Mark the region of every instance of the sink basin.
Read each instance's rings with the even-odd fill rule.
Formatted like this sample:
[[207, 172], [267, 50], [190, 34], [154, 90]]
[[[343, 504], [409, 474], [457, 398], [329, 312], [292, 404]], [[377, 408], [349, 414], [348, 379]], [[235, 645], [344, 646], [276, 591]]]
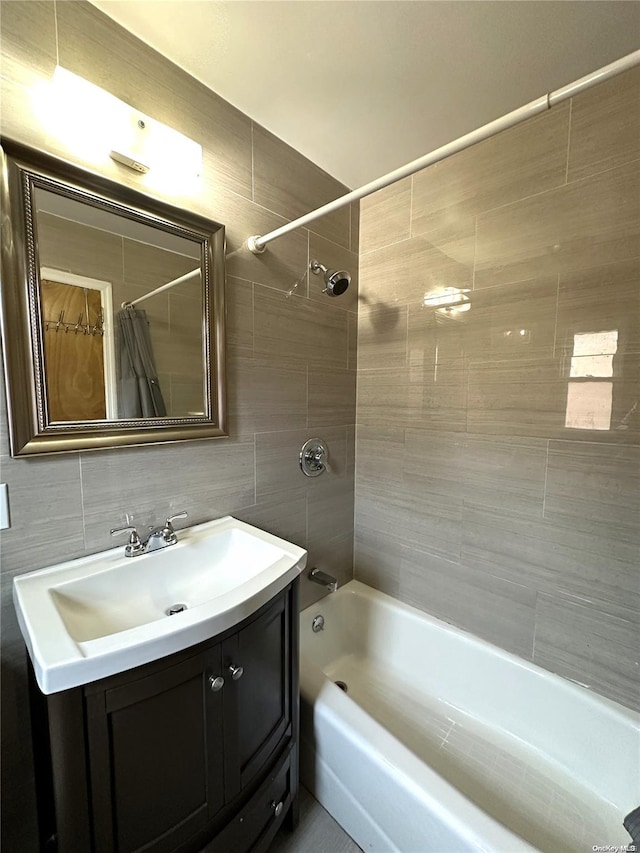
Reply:
[[184, 649], [234, 626], [260, 607], [298, 575], [305, 565], [307, 551], [229, 516], [179, 531], [179, 544], [148, 554], [126, 559], [122, 547], [19, 576], [14, 579], [14, 601], [20, 625], [41, 690], [47, 694], [78, 686]]

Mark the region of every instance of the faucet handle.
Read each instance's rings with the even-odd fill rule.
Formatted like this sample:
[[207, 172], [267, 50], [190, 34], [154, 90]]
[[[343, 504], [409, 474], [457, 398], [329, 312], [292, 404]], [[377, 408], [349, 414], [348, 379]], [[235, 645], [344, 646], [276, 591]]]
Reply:
[[117, 536], [130, 531], [129, 543], [125, 547], [125, 556], [134, 556], [142, 552], [143, 548], [143, 544], [135, 527], [131, 526], [123, 526], [125, 527], [110, 529], [110, 536]]
[[180, 512], [167, 518], [166, 517], [165, 528], [166, 530], [167, 528], [170, 532], [174, 532], [172, 522], [177, 519], [187, 518], [189, 514], [185, 511]]
[[174, 530], [172, 522], [177, 519], [185, 518], [189, 515], [185, 510], [172, 516], [166, 518], [165, 525], [162, 531], [162, 535], [166, 544], [176, 544], [178, 540]]

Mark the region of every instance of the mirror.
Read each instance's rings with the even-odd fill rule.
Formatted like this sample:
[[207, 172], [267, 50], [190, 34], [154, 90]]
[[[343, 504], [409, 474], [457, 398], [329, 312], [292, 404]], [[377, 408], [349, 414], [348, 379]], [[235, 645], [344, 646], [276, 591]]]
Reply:
[[9, 409], [11, 449], [13, 456], [221, 436], [225, 436], [224, 303], [224, 226], [175, 208], [51, 157], [3, 139], [2, 199], [4, 212], [2, 258], [3, 285], [2, 326]]

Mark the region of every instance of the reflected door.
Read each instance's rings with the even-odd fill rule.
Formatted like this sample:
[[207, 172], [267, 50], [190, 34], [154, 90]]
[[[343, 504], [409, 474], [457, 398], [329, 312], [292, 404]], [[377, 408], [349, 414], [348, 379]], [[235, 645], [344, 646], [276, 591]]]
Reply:
[[91, 332], [91, 327], [100, 323], [102, 306], [100, 291], [43, 279], [41, 283], [42, 312], [46, 322], [44, 335], [49, 421], [77, 421], [106, 419], [106, 407], [103, 337], [99, 332]]

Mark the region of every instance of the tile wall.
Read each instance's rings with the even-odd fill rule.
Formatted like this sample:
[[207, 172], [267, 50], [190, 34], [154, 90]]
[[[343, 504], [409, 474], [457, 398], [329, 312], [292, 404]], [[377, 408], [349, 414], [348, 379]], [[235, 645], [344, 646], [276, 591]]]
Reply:
[[[362, 201], [358, 362], [355, 577], [629, 707], [640, 708], [640, 511], [640, 72], [638, 68]], [[432, 303], [435, 294], [454, 303], [449, 311]]]
[[[230, 513], [309, 548], [309, 562], [347, 581], [352, 573], [358, 210], [347, 208], [319, 221], [315, 232], [302, 229], [274, 243], [262, 257], [240, 249], [247, 236], [265, 232], [344, 193], [342, 185], [85, 2], [19, 1], [1, 4], [2, 133], [69, 159], [79, 159], [43, 128], [32, 108], [33, 88], [52, 73], [57, 62], [202, 144], [204, 152], [202, 183], [197, 195], [169, 196], [147, 176], [139, 176], [113, 163], [80, 162], [110, 177], [227, 225], [228, 374], [231, 436], [226, 439], [15, 460], [9, 456], [4, 391], [0, 392], [0, 480], [9, 484], [12, 527], [2, 534], [2, 703], [3, 843], [7, 850], [36, 853], [36, 837], [29, 723], [25, 685], [26, 660], [11, 601], [11, 582], [16, 574], [114, 545], [107, 531], [124, 522], [126, 512], [160, 520], [167, 512], [186, 509], [192, 524]], [[305, 277], [291, 299], [284, 296], [316, 256], [327, 266], [348, 267], [354, 282], [344, 299], [327, 300], [316, 276]], [[312, 435], [320, 435], [329, 443], [333, 472], [315, 480], [304, 479], [297, 466], [299, 447]], [[324, 594], [321, 588], [303, 581], [302, 605]]]

